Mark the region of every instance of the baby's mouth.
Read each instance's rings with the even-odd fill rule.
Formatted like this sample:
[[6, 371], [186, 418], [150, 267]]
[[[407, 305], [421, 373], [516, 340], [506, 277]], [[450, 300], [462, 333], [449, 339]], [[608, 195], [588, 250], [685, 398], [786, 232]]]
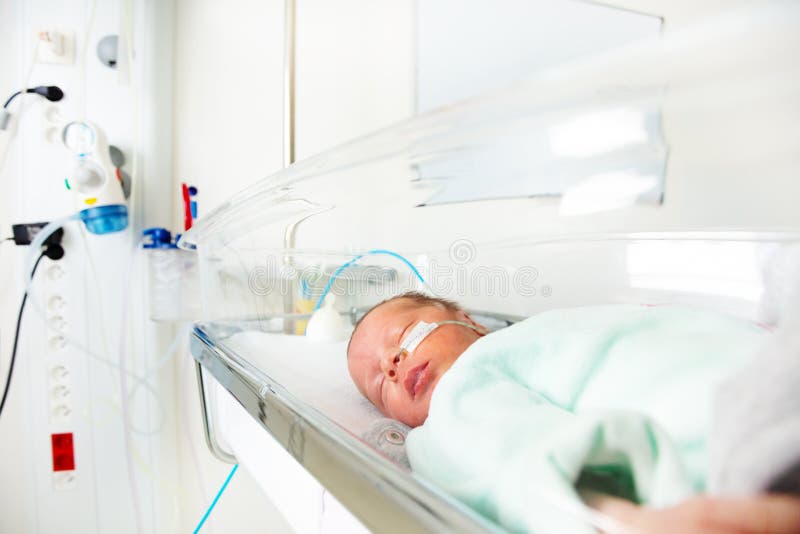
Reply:
[[429, 361], [410, 370], [407, 374], [404, 380], [404, 386], [412, 398], [415, 398], [422, 390], [427, 382], [428, 374], [426, 371], [428, 367]]

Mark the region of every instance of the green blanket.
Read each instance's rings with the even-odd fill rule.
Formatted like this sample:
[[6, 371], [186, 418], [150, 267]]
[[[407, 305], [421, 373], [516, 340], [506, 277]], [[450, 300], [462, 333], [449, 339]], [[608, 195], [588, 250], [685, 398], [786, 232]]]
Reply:
[[406, 447], [414, 473], [430, 480], [508, 530], [522, 532], [595, 532], [568, 509], [582, 509], [578, 490], [602, 491], [655, 507], [673, 504], [704, 489], [706, 440], [714, 386], [744, 363], [763, 339], [765, 330], [745, 321], [697, 309], [619, 305], [557, 310], [543, 313], [485, 337], [473, 344], [441, 379], [433, 395], [427, 422], [410, 433]]

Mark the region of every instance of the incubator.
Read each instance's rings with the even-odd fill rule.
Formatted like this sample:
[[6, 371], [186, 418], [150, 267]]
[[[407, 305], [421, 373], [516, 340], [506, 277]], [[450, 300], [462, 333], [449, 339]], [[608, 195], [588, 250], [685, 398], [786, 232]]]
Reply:
[[[180, 241], [181, 248], [197, 251], [203, 320], [195, 325], [192, 342], [208, 444], [218, 457], [246, 466], [299, 532], [347, 526], [382, 531], [476, 532], [497, 530], [496, 526], [412, 473], [385, 445], [402, 446], [402, 434], [359, 395], [346, 372], [346, 341], [319, 341], [301, 335], [311, 314], [309, 305], [332, 293], [345, 333], [372, 305], [405, 291], [417, 290], [456, 300], [491, 331], [549, 309], [601, 304], [681, 304], [715, 310], [775, 327], [782, 320], [784, 281], [800, 278], [789, 258], [800, 242], [800, 219], [795, 205], [800, 147], [800, 69], [797, 65], [799, 7], [787, 3], [722, 19], [542, 73], [524, 82], [419, 116], [298, 163], [251, 186], [202, 219]], [[531, 193], [554, 181], [558, 195]], [[485, 174], [487, 155], [504, 154]], [[425, 337], [420, 331], [407, 348]], [[503, 190], [503, 199], [488, 192]]]

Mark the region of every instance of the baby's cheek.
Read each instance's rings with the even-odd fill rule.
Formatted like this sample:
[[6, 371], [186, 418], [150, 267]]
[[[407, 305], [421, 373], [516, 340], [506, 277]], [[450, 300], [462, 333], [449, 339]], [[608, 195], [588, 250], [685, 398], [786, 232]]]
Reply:
[[385, 415], [396, 419], [400, 418], [406, 408], [406, 404], [400, 394], [396, 387], [392, 387], [392, 390], [387, 393], [386, 404], [386, 411]]

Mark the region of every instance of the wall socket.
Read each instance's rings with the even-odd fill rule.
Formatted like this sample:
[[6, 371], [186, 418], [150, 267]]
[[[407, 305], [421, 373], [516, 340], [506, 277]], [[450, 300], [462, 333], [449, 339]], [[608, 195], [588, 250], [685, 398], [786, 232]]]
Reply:
[[36, 61], [38, 63], [61, 64], [72, 64], [75, 60], [75, 36], [74, 32], [62, 31], [52, 28], [45, 28], [37, 32], [38, 43]]
[[53, 473], [53, 486], [55, 490], [60, 491], [69, 490], [74, 489], [77, 485], [77, 478], [75, 470], [59, 472]]

